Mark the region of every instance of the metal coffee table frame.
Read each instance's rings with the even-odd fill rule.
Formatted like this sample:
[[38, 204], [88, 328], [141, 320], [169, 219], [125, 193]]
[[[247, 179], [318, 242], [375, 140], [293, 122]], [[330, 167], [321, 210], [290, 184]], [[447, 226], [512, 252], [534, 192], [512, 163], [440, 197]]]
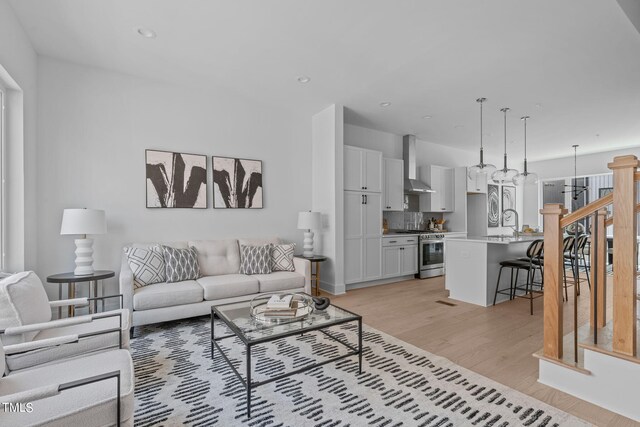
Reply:
[[[211, 307], [211, 357], [214, 358], [214, 348], [218, 350], [247, 391], [247, 417], [251, 418], [251, 391], [260, 386], [328, 364], [354, 355], [358, 355], [358, 374], [362, 374], [362, 317], [354, 313], [334, 305], [333, 307], [341, 310], [353, 316], [352, 318], [341, 319], [318, 325], [310, 325], [297, 330], [252, 340], [247, 338], [243, 332], [233, 321], [226, 318], [218, 309], [230, 305], [234, 305], [238, 303], [233, 303]], [[305, 366], [289, 372], [283, 373], [262, 381], [251, 381], [251, 348], [256, 345], [272, 342], [280, 339], [302, 334], [318, 330], [328, 337], [351, 350], [342, 355]], [[237, 337], [243, 342], [246, 352], [246, 381], [217, 342], [232, 337]], [[324, 329], [351, 322], [358, 322], [358, 343], [357, 347], [329, 333]], [[214, 332], [214, 320], [217, 316], [234, 333], [216, 338]], [[295, 320], [289, 323], [305, 322], [306, 318]]]

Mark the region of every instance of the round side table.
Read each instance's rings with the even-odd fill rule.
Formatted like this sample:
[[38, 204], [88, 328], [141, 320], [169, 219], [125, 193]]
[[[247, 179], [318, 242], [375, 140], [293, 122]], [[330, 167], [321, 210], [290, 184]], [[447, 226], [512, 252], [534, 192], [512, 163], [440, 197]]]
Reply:
[[[98, 281], [109, 278], [114, 277], [115, 271], [97, 270], [92, 274], [88, 275], [76, 275], [72, 272], [52, 275], [47, 277], [47, 283], [57, 283], [59, 291], [59, 299], [62, 300], [62, 284], [67, 283], [67, 294], [69, 299], [75, 298], [75, 284], [89, 282], [89, 296], [97, 297]], [[93, 305], [89, 305], [90, 312], [94, 314], [97, 310], [97, 301], [93, 300]], [[73, 317], [75, 313], [75, 309], [73, 305], [68, 306], [68, 316]], [[61, 318], [62, 308], [58, 307], [58, 318]]]
[[311, 281], [312, 293], [316, 296], [320, 295], [319, 291], [320, 281], [320, 263], [326, 261], [328, 258], [325, 256], [319, 255], [315, 255], [311, 257], [305, 257], [301, 255], [297, 255], [296, 257], [310, 261], [311, 265]]

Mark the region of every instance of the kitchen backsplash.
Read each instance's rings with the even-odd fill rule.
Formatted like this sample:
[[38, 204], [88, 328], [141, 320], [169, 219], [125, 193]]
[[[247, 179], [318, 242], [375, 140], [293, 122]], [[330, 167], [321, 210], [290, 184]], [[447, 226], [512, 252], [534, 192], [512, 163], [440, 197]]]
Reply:
[[389, 228], [394, 230], [403, 229], [422, 230], [426, 228], [428, 220], [431, 218], [442, 219], [442, 213], [405, 212], [399, 212], [383, 211], [383, 217], [387, 222]]

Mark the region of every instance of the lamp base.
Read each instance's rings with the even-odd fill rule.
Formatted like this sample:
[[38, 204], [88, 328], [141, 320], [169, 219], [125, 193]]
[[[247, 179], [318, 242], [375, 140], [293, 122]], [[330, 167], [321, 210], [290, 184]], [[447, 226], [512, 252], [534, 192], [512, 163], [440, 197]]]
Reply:
[[303, 252], [303, 256], [308, 258], [313, 257], [313, 241], [314, 233], [309, 230], [304, 232], [304, 239], [303, 243], [304, 243], [303, 247], [304, 251]]
[[84, 238], [86, 239], [75, 239], [76, 248], [75, 252], [76, 256], [75, 262], [76, 266], [74, 273], [77, 277], [78, 276], [90, 275], [94, 273], [93, 264], [93, 259], [92, 257], [93, 251], [92, 247], [93, 243], [93, 239]]

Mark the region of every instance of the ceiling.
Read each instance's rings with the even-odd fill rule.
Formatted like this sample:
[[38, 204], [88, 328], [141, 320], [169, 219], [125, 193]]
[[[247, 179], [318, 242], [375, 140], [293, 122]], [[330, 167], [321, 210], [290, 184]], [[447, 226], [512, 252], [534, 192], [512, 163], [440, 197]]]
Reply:
[[[83, 64], [209, 90], [227, 90], [261, 104], [286, 108], [309, 116], [334, 103], [345, 104], [349, 123], [400, 134], [413, 133], [423, 140], [470, 150], [477, 149], [479, 134], [478, 96], [489, 98], [485, 105], [485, 150], [496, 156], [502, 152], [503, 131], [501, 107], [510, 106], [508, 139], [513, 156], [522, 153], [522, 127], [519, 116], [531, 115], [528, 125], [529, 159], [534, 160], [570, 155], [572, 144], [579, 144], [582, 153], [640, 145], [640, 35], [617, 2], [596, 0], [400, 0], [107, 0], [9, 0], [39, 54]], [[158, 37], [149, 40], [135, 33], [138, 26], [153, 29]], [[302, 74], [312, 79], [305, 85], [296, 80]], [[388, 108], [379, 107], [382, 101], [392, 102]]]

